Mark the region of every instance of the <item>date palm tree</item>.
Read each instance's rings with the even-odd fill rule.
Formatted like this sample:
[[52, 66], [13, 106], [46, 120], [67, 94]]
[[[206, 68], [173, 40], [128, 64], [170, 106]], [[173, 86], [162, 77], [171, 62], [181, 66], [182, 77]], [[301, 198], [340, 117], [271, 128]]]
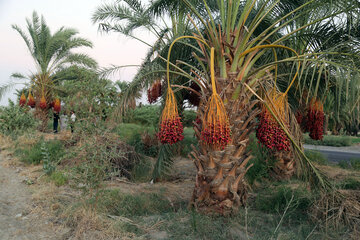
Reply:
[[[300, 69], [301, 63], [306, 60], [315, 63], [320, 62], [310, 45], [309, 52], [297, 51], [296, 45], [301, 45], [302, 30], [316, 24], [325, 23], [327, 19], [332, 19], [350, 8], [347, 2], [319, 1], [315, 0], [305, 1], [256, 0], [238, 1], [183, 0], [179, 1], [159, 0], [153, 2], [153, 8], [159, 10], [161, 15], [161, 9], [182, 9], [186, 14], [192, 25], [192, 33], [187, 36], [177, 37], [168, 49], [167, 70], [173, 76], [177, 74], [185, 77], [199, 85], [200, 89], [197, 93], [201, 96], [201, 102], [198, 108], [198, 116], [200, 120], [194, 127], [196, 135], [201, 143], [199, 148], [194, 148], [189, 157], [193, 160], [197, 169], [197, 176], [191, 204], [200, 212], [215, 212], [223, 214], [227, 214], [235, 210], [240, 206], [245, 204], [247, 196], [247, 187], [245, 179], [245, 175], [250, 166], [251, 154], [248, 149], [249, 136], [257, 124], [256, 120], [260, 113], [260, 107], [269, 111], [291, 142], [295, 154], [302, 154], [304, 161], [300, 163], [303, 169], [308, 169], [311, 176], [316, 176], [311, 180], [320, 183], [324, 188], [329, 186], [309, 160], [304, 156], [298, 143], [292, 136], [294, 131], [276, 110], [273, 103], [266, 100], [266, 95], [273, 89], [281, 92], [285, 97], [290, 91], [292, 86], [296, 86], [300, 81], [298, 76], [302, 76]], [[214, 93], [218, 95], [217, 101], [223, 103], [221, 115], [226, 115], [227, 123], [231, 130], [231, 140], [223, 149], [204, 143], [202, 135], [209, 111], [209, 107]], [[174, 45], [189, 46], [192, 50], [188, 57], [194, 64], [181, 63], [191, 70], [185, 71], [171, 57], [171, 50]], [[138, 87], [142, 85], [142, 80], [158, 70], [151, 69], [151, 64], [145, 68], [140, 69], [139, 74], [134, 82]], [[168, 87], [177, 87], [170, 78]], [[308, 20], [307, 22], [295, 21], [301, 17]], [[315, 70], [320, 64], [311, 64]], [[320, 17], [313, 16], [317, 13], [321, 13]], [[345, 11], [342, 3], [346, 3]], [[185, 39], [195, 40], [195, 43], [191, 41]], [[288, 47], [291, 42], [295, 44]]]
[[[31, 19], [26, 19], [27, 25], [26, 31], [22, 30], [18, 25], [12, 25], [12, 28], [22, 37], [34, 61], [36, 69], [30, 76], [26, 76], [20, 73], [13, 73], [12, 77], [20, 79], [26, 79], [30, 80], [29, 87], [36, 100], [36, 104], [39, 105], [40, 98], [44, 97], [48, 107], [53, 98], [56, 85], [60, 84], [62, 78], [57, 77], [57, 73], [66, 71], [67, 68], [74, 65], [91, 68], [97, 68], [97, 62], [85, 54], [79, 53], [73, 53], [71, 50], [81, 47], [92, 47], [92, 43], [88, 40], [77, 36], [78, 33], [75, 29], [62, 27], [54, 33], [51, 32], [43, 17], [40, 18], [36, 12], [34, 11]], [[43, 122], [40, 130], [45, 131], [48, 118], [48, 113], [49, 107], [43, 109], [37, 108], [36, 114]]]

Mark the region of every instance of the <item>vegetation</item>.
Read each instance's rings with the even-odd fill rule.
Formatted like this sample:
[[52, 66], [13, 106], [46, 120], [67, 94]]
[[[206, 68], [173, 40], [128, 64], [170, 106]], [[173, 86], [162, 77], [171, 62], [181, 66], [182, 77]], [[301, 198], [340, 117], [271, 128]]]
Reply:
[[[48, 111], [51, 107], [51, 104], [57, 96], [56, 88], [63, 79], [60, 77], [63, 72], [67, 72], [69, 67], [73, 65], [95, 68], [97, 67], [97, 63], [85, 54], [71, 52], [71, 50], [81, 47], [92, 47], [92, 43], [86, 39], [75, 36], [79, 33], [75, 29], [62, 27], [59, 30], [52, 34], [49, 27], [43, 17], [40, 18], [34, 10], [31, 19], [27, 19], [27, 33], [18, 26], [13, 24], [12, 27], [23, 39], [34, 61], [37, 72], [28, 77], [20, 73], [13, 73], [12, 77], [20, 79], [26, 79], [30, 80], [28, 91], [28, 102], [30, 100], [36, 104], [37, 115], [43, 122], [41, 129], [45, 130], [48, 119]], [[33, 107], [36, 105], [27, 103]], [[37, 99], [35, 102], [33, 96]]]
[[[309, 1], [267, 0], [226, 1], [184, 0], [178, 1], [158, 0], [145, 3], [137, 0], [124, 0], [99, 6], [93, 15], [93, 22], [99, 25], [100, 31], [120, 33], [149, 45], [149, 51], [133, 80], [129, 83], [112, 81], [106, 78], [125, 66], [98, 69], [95, 61], [83, 54], [73, 53], [73, 48], [93, 46], [88, 40], [78, 37], [75, 29], [63, 28], [52, 34], [43, 17], [39, 18], [36, 12], [27, 21], [27, 33], [15, 25], [13, 27], [23, 38], [36, 64], [36, 72], [27, 78], [30, 82], [24, 89], [18, 92], [19, 102], [0, 109], [0, 132], [5, 139], [12, 139], [14, 156], [20, 160], [25, 168], [42, 168], [41, 172], [31, 171], [37, 184], [46, 186], [51, 182], [56, 190], [66, 192], [50, 199], [43, 206], [54, 211], [56, 221], [70, 228], [70, 237], [87, 239], [87, 233], [102, 239], [148, 239], [350, 239], [358, 234], [356, 227], [359, 223], [359, 158], [333, 165], [318, 151], [303, 151], [303, 144], [349, 146], [359, 144], [360, 105], [358, 44], [360, 35], [358, 30], [360, 6], [358, 1], [313, 0]], [[76, 120], [68, 119], [71, 129], [62, 129], [59, 134], [50, 134], [52, 113], [76, 114]], [[146, 29], [158, 39], [154, 43], [148, 43], [136, 35], [138, 29]], [[136, 102], [146, 91], [150, 105]], [[35, 111], [30, 101], [33, 93], [35, 100]], [[61, 97], [62, 104], [57, 112], [56, 104]], [[19, 73], [12, 77], [26, 78]], [[1, 96], [8, 87], [0, 89]]]
[[27, 131], [32, 130], [37, 126], [37, 121], [33, 118], [32, 114], [19, 106], [15, 105], [16, 104], [11, 101], [9, 101], [9, 105], [6, 107], [1, 107], [0, 112], [0, 130], [1, 134], [8, 135], [16, 136], [21, 134]]
[[[24, 162], [30, 164], [38, 164], [42, 162], [45, 158], [45, 157], [49, 158], [47, 160], [57, 165], [63, 155], [65, 150], [62, 142], [56, 140], [46, 141], [44, 139], [40, 139], [39, 141], [23, 148], [21, 146], [18, 149], [16, 153], [19, 158]], [[43, 155], [45, 150], [49, 155], [47, 156]]]
[[325, 135], [324, 138], [320, 141], [312, 140], [311, 138], [305, 135], [304, 138], [304, 143], [307, 144], [316, 145], [333, 146], [338, 147], [347, 146], [351, 146], [359, 143], [359, 141], [360, 141], [358, 137], [347, 136], [343, 136]]

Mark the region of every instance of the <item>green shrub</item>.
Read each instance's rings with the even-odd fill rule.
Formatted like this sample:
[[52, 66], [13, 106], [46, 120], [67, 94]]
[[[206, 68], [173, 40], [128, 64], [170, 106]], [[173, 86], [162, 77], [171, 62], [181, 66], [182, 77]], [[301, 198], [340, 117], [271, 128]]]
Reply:
[[152, 157], [156, 157], [158, 152], [158, 146], [155, 142], [154, 144], [156, 145], [147, 146], [144, 144], [141, 138], [141, 134], [139, 133], [134, 133], [127, 142], [130, 145], [134, 147], [136, 152], [144, 155]]
[[93, 136], [92, 138], [88, 138], [84, 144], [77, 150], [83, 152], [79, 160], [81, 162], [74, 167], [72, 176], [75, 183], [86, 193], [93, 190], [97, 190], [101, 188], [104, 181], [117, 177], [125, 177], [128, 179], [132, 179], [132, 172], [137, 164], [141, 163], [143, 157], [137, 153], [132, 147], [116, 138], [111, 134], [105, 134], [100, 136]]
[[135, 182], [149, 182], [151, 179], [152, 175], [153, 165], [149, 158], [142, 158], [139, 163], [136, 164], [131, 172], [131, 180]]
[[160, 110], [160, 106], [154, 105], [143, 105], [145, 106], [135, 108], [135, 109], [128, 111], [126, 115], [124, 117], [124, 123], [133, 123], [147, 126], [156, 127], [159, 121], [160, 114], [161, 108]]
[[197, 114], [194, 110], [184, 110], [182, 114], [182, 118], [183, 126], [186, 127], [191, 127], [192, 129], [193, 125], [193, 121], [195, 121]]
[[128, 195], [123, 193], [118, 190], [103, 190], [97, 194], [102, 197], [99, 198], [98, 207], [100, 211], [105, 212], [111, 215], [131, 217], [138, 216], [156, 214], [160, 214], [165, 212], [169, 212], [173, 210], [170, 202], [163, 196], [159, 194], [153, 193], [141, 193], [134, 195]]
[[2, 134], [15, 136], [20, 134], [27, 130], [36, 128], [38, 122], [34, 119], [33, 115], [30, 112], [28, 108], [19, 106], [14, 104], [14, 102], [10, 101], [9, 102], [9, 106], [0, 108], [0, 131]]
[[48, 157], [50, 162], [54, 163], [58, 163], [58, 162], [64, 154], [64, 146], [61, 141], [55, 140], [45, 141], [43, 138], [33, 145], [23, 149], [18, 149], [15, 153], [20, 157], [21, 161], [22, 161], [29, 164], [38, 164], [43, 160], [44, 156], [43, 149], [46, 148], [49, 155]]
[[141, 134], [146, 131], [147, 132], [150, 134], [155, 134], [155, 132], [154, 128], [148, 127], [133, 123], [121, 123], [113, 129], [114, 132], [118, 134], [123, 141], [127, 142], [131, 140], [136, 134]]
[[321, 165], [327, 165], [329, 162], [327, 158], [321, 153], [317, 151], [310, 150], [306, 150], [305, 153], [306, 156], [313, 162], [315, 162]]

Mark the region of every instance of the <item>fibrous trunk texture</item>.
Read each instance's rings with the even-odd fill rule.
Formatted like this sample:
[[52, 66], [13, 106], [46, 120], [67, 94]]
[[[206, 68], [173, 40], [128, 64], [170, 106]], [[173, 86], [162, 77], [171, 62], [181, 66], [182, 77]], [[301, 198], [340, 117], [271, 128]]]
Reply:
[[39, 131], [44, 132], [46, 132], [48, 124], [49, 119], [48, 110], [49, 109], [46, 109], [36, 108], [35, 113], [35, 117], [39, 119], [41, 122], [41, 124], [39, 126]]
[[[257, 107], [257, 100], [254, 100], [252, 94], [243, 84], [235, 80], [236, 73], [229, 75], [229, 79], [217, 79], [217, 87], [224, 102], [229, 119], [231, 130], [231, 142], [222, 150], [212, 150], [206, 145], [200, 142], [199, 150], [193, 147], [193, 151], [188, 155], [194, 162], [197, 169], [196, 181], [191, 203], [198, 211], [208, 213], [217, 213], [225, 215], [237, 210], [239, 206], [245, 205], [247, 197], [247, 186], [244, 178], [246, 173], [251, 166], [247, 166], [249, 161], [252, 157], [247, 148], [249, 141], [249, 135], [256, 126], [256, 116], [261, 112]], [[198, 110], [198, 118], [202, 120], [206, 110], [206, 100], [207, 98], [202, 100]], [[200, 141], [202, 127], [200, 122], [196, 122], [194, 128], [196, 136]], [[233, 95], [237, 87], [240, 87], [239, 95], [234, 100]]]

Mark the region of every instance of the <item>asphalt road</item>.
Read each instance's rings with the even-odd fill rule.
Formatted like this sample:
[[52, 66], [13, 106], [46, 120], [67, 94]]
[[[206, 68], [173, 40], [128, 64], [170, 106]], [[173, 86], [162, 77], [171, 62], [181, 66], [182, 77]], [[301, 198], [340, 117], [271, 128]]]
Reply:
[[318, 151], [328, 158], [329, 161], [334, 162], [339, 162], [345, 160], [349, 160], [355, 158], [356, 158], [360, 159], [360, 148], [355, 150], [353, 149], [349, 150], [348, 148], [344, 147], [334, 147], [320, 146], [308, 145], [304, 145], [305, 150], [311, 150]]

